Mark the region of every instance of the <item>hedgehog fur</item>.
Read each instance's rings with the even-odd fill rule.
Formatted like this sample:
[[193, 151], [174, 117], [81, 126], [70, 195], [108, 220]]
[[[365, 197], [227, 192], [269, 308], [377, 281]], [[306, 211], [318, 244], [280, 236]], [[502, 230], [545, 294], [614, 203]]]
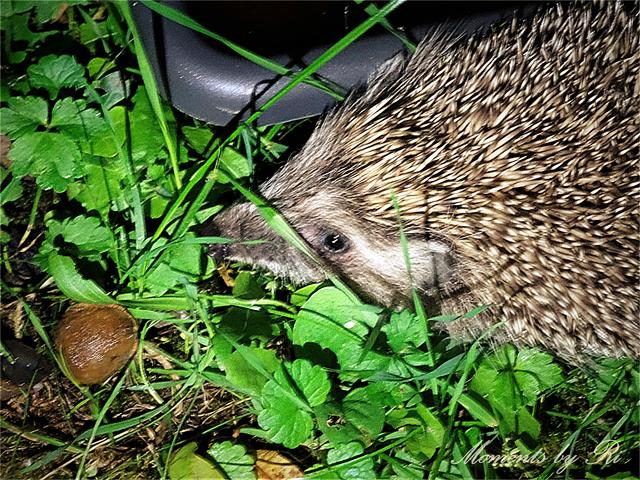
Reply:
[[[482, 315], [454, 323], [448, 329], [457, 337], [475, 336], [495, 321], [506, 321], [497, 338], [550, 349], [562, 357], [638, 355], [639, 322], [640, 88], [640, 29], [637, 6], [610, 4], [557, 4], [527, 20], [517, 20], [469, 39], [438, 35], [425, 39], [409, 60], [397, 57], [383, 66], [365, 87], [326, 115], [301, 151], [259, 189], [335, 272], [368, 299], [394, 308], [410, 304], [412, 287], [420, 289], [427, 301], [438, 299], [442, 313], [462, 313], [481, 304], [493, 306]], [[269, 229], [251, 203], [236, 204], [213, 221], [221, 234], [241, 240], [266, 238], [267, 244], [212, 247], [213, 253], [266, 268], [299, 284], [323, 280], [327, 273]], [[410, 275], [402, 255], [398, 212], [409, 240]]]

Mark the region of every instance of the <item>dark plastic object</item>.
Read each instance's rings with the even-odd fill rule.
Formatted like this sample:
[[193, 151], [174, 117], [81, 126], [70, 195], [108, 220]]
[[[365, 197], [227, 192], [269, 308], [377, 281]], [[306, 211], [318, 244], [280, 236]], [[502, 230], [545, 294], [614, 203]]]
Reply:
[[[224, 125], [246, 118], [289, 82], [280, 76], [243, 58], [215, 40], [168, 20], [152, 11], [140, 1], [133, 4], [133, 13], [162, 95], [179, 110], [196, 118], [217, 125]], [[186, 14], [210, 30], [287, 67], [303, 68], [365, 18], [366, 14], [360, 5], [350, 2], [196, 2], [173, 0], [164, 3]], [[519, 11], [519, 15], [533, 11], [532, 5], [515, 2], [407, 2], [386, 18], [395, 26], [401, 27], [411, 40], [417, 41], [434, 27], [469, 35]], [[364, 81], [377, 66], [404, 48], [400, 40], [378, 25], [322, 67], [317, 74], [347, 90]], [[299, 85], [260, 117], [258, 124], [268, 125], [317, 115], [334, 101], [330, 95], [309, 85]]]

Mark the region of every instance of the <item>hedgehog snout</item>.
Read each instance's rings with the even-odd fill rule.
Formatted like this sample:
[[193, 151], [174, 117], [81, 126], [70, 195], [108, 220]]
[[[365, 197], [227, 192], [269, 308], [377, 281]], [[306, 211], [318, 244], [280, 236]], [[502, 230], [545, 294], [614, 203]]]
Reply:
[[[207, 254], [213, 258], [217, 264], [228, 258], [229, 252], [229, 245], [224, 243], [214, 243], [206, 245]], [[199, 232], [200, 236], [213, 237], [221, 237], [221, 231], [219, 227], [215, 222], [210, 222], [203, 227]]]
[[215, 243], [217, 244], [212, 244], [208, 245], [207, 253], [215, 260], [216, 264], [222, 262], [228, 258], [230, 249], [228, 244]]
[[[243, 222], [237, 217], [238, 206], [234, 206], [216, 216], [208, 223], [205, 228], [201, 230], [201, 234], [206, 236], [219, 237], [222, 239], [236, 240], [244, 240], [241, 226]], [[217, 264], [223, 261], [229, 260], [233, 257], [234, 243], [225, 243], [215, 242], [207, 245], [207, 254], [213, 258]]]

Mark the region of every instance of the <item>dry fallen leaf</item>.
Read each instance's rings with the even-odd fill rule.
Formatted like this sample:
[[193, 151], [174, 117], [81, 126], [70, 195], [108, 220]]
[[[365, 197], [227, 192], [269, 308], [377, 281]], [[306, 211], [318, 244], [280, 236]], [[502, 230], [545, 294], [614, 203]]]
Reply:
[[230, 288], [231, 288], [235, 285], [235, 281], [232, 275], [233, 274], [233, 270], [227, 267], [229, 266], [225, 265], [222, 265], [217, 268], [217, 270], [226, 286]]
[[296, 465], [288, 458], [276, 451], [266, 450], [261, 449], [256, 451], [256, 457], [255, 472], [258, 480], [290, 480], [303, 478], [304, 474], [300, 467]]

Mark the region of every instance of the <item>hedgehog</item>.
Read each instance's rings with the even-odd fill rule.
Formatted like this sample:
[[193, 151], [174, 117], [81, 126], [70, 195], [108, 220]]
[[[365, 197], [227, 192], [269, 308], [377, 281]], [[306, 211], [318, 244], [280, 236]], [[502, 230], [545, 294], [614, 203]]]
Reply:
[[[454, 338], [473, 338], [498, 321], [494, 339], [547, 349], [564, 358], [638, 356], [640, 240], [639, 236], [640, 50], [638, 6], [616, 3], [560, 4], [540, 11], [528, 19], [515, 19], [467, 38], [435, 34], [423, 40], [412, 57], [397, 56], [385, 63], [364, 86], [325, 114], [304, 147], [258, 188], [325, 263], [324, 269], [270, 230], [252, 203], [236, 203], [213, 219], [213, 226], [221, 235], [238, 240], [266, 239], [264, 243], [212, 245], [209, 253], [216, 258], [249, 263], [301, 285], [337, 275], [368, 301], [392, 308], [410, 307], [413, 290], [421, 293], [424, 303], [436, 304], [443, 314], [460, 314], [482, 305], [489, 306], [482, 314], [445, 324]], [[401, 228], [406, 236], [410, 269], [402, 252]]]

